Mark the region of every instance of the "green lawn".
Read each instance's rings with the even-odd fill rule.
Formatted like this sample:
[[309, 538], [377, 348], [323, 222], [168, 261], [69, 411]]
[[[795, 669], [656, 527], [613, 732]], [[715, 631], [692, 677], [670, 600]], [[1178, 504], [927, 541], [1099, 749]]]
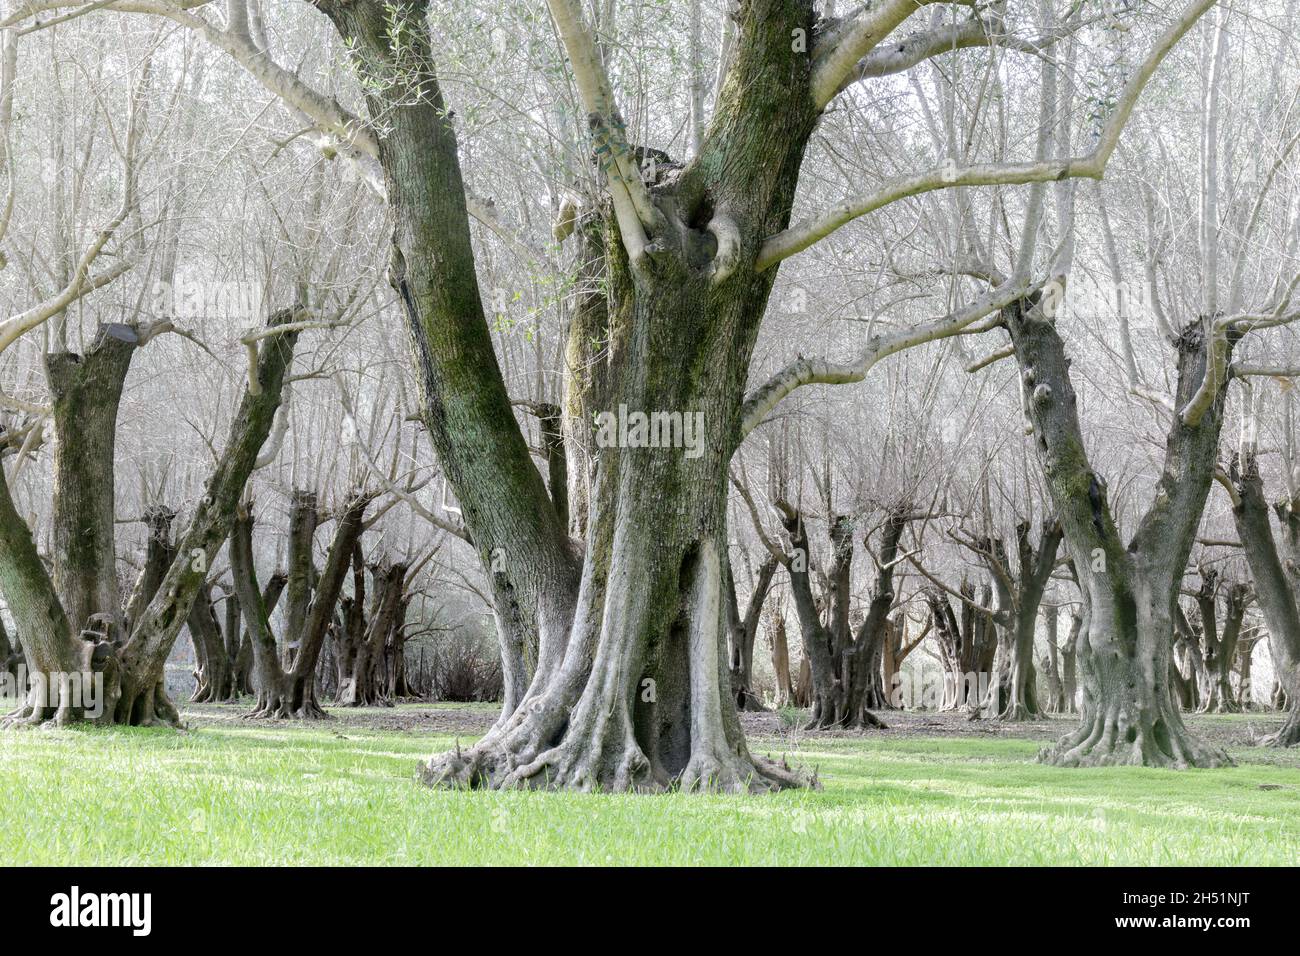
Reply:
[[[1239, 749], [1236, 769], [1180, 772], [1136, 769], [1064, 770], [1034, 764], [1039, 741], [994, 738], [805, 738], [793, 759], [819, 768], [825, 790], [758, 797], [670, 795], [630, 796], [430, 791], [414, 782], [416, 760], [452, 744], [453, 738], [343, 726], [249, 725], [234, 721], [179, 734], [153, 730], [48, 730], [0, 732], [0, 858], [10, 864], [602, 864], [1294, 864], [1300, 861], [1300, 754]], [[756, 739], [754, 750], [779, 752], [780, 742]]]

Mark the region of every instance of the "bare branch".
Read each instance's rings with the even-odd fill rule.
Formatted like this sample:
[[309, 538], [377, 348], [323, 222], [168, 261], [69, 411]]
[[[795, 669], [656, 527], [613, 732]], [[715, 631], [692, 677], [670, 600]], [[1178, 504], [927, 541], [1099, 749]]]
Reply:
[[[886, 185], [866, 194], [840, 203], [818, 217], [801, 221], [764, 241], [755, 268], [761, 271], [816, 243], [850, 221], [904, 199], [929, 192], [961, 186], [1017, 185], [1047, 182], [1069, 178], [1101, 178], [1141, 94], [1154, 72], [1176, 44], [1218, 0], [1194, 0], [1179, 18], [1165, 31], [1126, 85], [1092, 152], [1084, 156], [1048, 162], [981, 164], [962, 167], [947, 165]], [[896, 2], [881, 7], [881, 11], [904, 5]]]
[[1030, 286], [1020, 281], [1013, 281], [990, 291], [965, 308], [934, 321], [917, 326], [874, 336], [855, 360], [849, 363], [835, 363], [823, 358], [798, 358], [747, 397], [742, 410], [741, 435], [746, 435], [761, 423], [781, 401], [797, 388], [810, 384], [843, 384], [861, 382], [872, 366], [882, 359], [901, 351], [924, 343], [960, 334], [980, 319], [1000, 309], [1028, 293]]

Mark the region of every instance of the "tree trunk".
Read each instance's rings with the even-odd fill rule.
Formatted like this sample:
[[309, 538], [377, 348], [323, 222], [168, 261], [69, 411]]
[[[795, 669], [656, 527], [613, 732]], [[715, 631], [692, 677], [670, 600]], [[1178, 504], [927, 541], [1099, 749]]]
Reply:
[[[609, 789], [765, 789], [799, 782], [795, 774], [750, 756], [729, 696], [723, 575], [729, 462], [740, 437], [741, 404], [752, 352], [776, 270], [756, 268], [761, 241], [788, 225], [802, 153], [818, 119], [810, 92], [811, 59], [790, 42], [790, 29], [814, 30], [812, 5], [802, 0], [759, 0], [739, 8], [737, 51], [699, 158], [655, 190], [654, 242], [647, 248], [612, 208], [606, 217], [609, 324], [602, 339], [611, 388], [598, 410], [605, 419], [657, 415], [660, 436], [676, 414], [680, 442], [651, 440], [641, 424], [602, 442], [588, 509], [585, 549], [571, 544], [511, 411], [479, 296], [454, 129], [437, 80], [423, 2], [392, 5], [324, 0], [318, 4], [356, 51], [370, 114], [384, 122], [377, 146], [393, 221], [392, 280], [408, 321], [423, 393], [425, 423], [485, 569], [500, 565], [505, 587], [494, 584], [498, 625], [504, 635], [518, 634], [526, 651], [537, 648], [525, 697], [473, 748], [431, 760], [424, 777], [434, 784]], [[627, 162], [618, 118], [594, 114], [594, 135]]]
[[769, 556], [760, 567], [744, 615], [740, 614], [733, 575], [728, 567], [727, 573], [729, 596], [729, 645], [731, 668], [731, 691], [741, 711], [763, 711], [767, 709], [752, 688], [753, 657], [755, 641], [765, 601], [779, 563], [775, 557]]
[[[1194, 738], [1185, 728], [1169, 685], [1175, 608], [1183, 573], [1213, 476], [1225, 397], [1223, 390], [1196, 425], [1188, 425], [1176, 414], [1169, 433], [1164, 466], [1153, 504], [1127, 548], [1121, 540], [1107, 503], [1105, 481], [1092, 469], [1085, 450], [1064, 345], [1038, 298], [1016, 303], [1002, 311], [1020, 369], [1024, 397], [1045, 477], [1088, 608], [1086, 654], [1080, 662], [1086, 702], [1082, 727], [1040, 756], [1046, 761], [1065, 766], [1116, 764], [1213, 767], [1232, 763], [1224, 751]], [[1184, 329], [1178, 340], [1178, 384], [1175, 407], [1184, 408], [1198, 387], [1206, 368], [1205, 322], [1197, 321]]]
[[808, 565], [810, 550], [802, 514], [786, 505], [782, 505], [793, 555], [785, 561], [801, 627], [805, 655], [810, 667], [811, 716], [806, 729], [886, 727], [868, 708], [883, 697], [879, 675], [881, 651], [888, 611], [893, 607], [892, 556], [885, 558], [891, 546], [895, 550], [905, 522], [888, 521], [876, 591], [856, 638], [851, 640], [849, 616], [853, 522], [845, 515], [831, 521], [833, 553], [830, 575], [829, 624], [823, 624], [813, 596]]
[[393, 622], [389, 637], [385, 647], [385, 670], [387, 678], [387, 696], [389, 700], [394, 701], [415, 696], [408, 681], [405, 650], [406, 640], [406, 626], [410, 602], [409, 596], [403, 596]]
[[233, 672], [232, 663], [226, 652], [225, 642], [216, 615], [211, 596], [211, 586], [205, 583], [200, 589], [191, 606], [187, 621], [198, 664], [196, 687], [191, 699], [195, 702], [214, 702], [230, 700], [233, 696], [232, 681]]
[[1257, 462], [1252, 453], [1239, 460], [1234, 456], [1229, 473], [1237, 494], [1233, 510], [1234, 521], [1254, 582], [1256, 598], [1267, 625], [1277, 681], [1284, 691], [1289, 710], [1283, 728], [1265, 739], [1266, 744], [1285, 747], [1300, 744], [1300, 563], [1300, 514], [1294, 501], [1281, 502], [1276, 508], [1282, 531], [1282, 551], [1274, 537]]
[[288, 574], [284, 599], [286, 603], [284, 615], [283, 645], [281, 649], [282, 665], [286, 671], [292, 669], [299, 642], [304, 629], [312, 598], [312, 592], [315, 582], [314, 539], [320, 516], [316, 492], [296, 488], [290, 496], [288, 539]]
[[1070, 631], [1061, 650], [1062, 668], [1063, 713], [1073, 714], [1078, 712], [1078, 688], [1077, 671], [1078, 649], [1082, 633], [1084, 618], [1082, 611], [1072, 612]]
[[789, 651], [783, 602], [778, 601], [770, 608], [767, 632], [769, 637], [771, 652], [771, 660], [775, 677], [777, 708], [784, 708], [792, 705], [796, 696], [791, 676]]
[[963, 596], [960, 619], [953, 610], [948, 595], [938, 587], [927, 588], [924, 592], [933, 620], [945, 675], [943, 692], [940, 710], [964, 710], [977, 715], [989, 685], [996, 649], [995, 627], [990, 614], [977, 609], [987, 607], [991, 592], [987, 586], [978, 601], [974, 586], [963, 578], [957, 592]]
[[336, 520], [335, 535], [313, 596], [296, 634], [287, 634], [285, 644], [295, 647], [293, 667], [285, 669], [277, 649], [266, 606], [258, 586], [254, 561], [251, 503], [240, 504], [230, 538], [231, 569], [240, 603], [250, 627], [257, 687], [257, 705], [247, 718], [323, 719], [328, 716], [317, 700], [316, 673], [325, 637], [334, 616], [342, 586], [363, 529], [365, 512], [372, 496], [358, 492], [351, 497]]
[[136, 326], [101, 323], [88, 353], [59, 352], [46, 355], [46, 370], [52, 397], [52, 418], [55, 430], [52, 557], [54, 586], [72, 627], [91, 630], [93, 619], [103, 623], [103, 631], [111, 642], [120, 644], [126, 637], [119, 594], [115, 547], [115, 445], [117, 420], [124, 383], [140, 337]]
[[1058, 628], [1059, 608], [1054, 605], [1047, 605], [1042, 608], [1046, 643], [1046, 671], [1045, 676], [1048, 688], [1048, 713], [1062, 713], [1065, 709], [1064, 692], [1060, 669], [1060, 656], [1058, 644]]
[[1044, 520], [1037, 548], [1031, 540], [1029, 522], [1019, 522], [1016, 527], [1017, 559], [1014, 568], [1002, 540], [985, 537], [972, 542], [971, 546], [988, 566], [997, 599], [993, 619], [1000, 636], [985, 710], [1002, 720], [1015, 721], [1037, 718], [1042, 712], [1037, 699], [1033, 652], [1039, 606], [1055, 562], [1061, 539], [1060, 524], [1053, 519]]
[[[0, 481], [0, 587], [22, 633], [29, 671], [34, 679], [27, 701], [9, 720], [14, 723], [67, 722], [83, 719], [130, 725], [179, 725], [179, 715], [163, 684], [165, 662], [210, 565], [224, 541], [232, 511], [271, 427], [297, 333], [291, 330], [263, 340], [254, 376], [259, 387], [249, 389], [233, 418], [230, 437], [173, 560], [157, 584], [142, 574], [140, 584], [154, 595], [146, 602], [133, 595], [127, 607], [140, 607], [125, 642], [104, 639], [93, 629], [80, 636], [37, 552], [30, 530], [14, 508], [7, 484]], [[96, 527], [82, 530], [96, 544], [55, 560], [55, 571], [75, 614], [99, 607], [108, 594], [116, 595], [116, 566], [104, 564], [103, 554], [112, 552], [111, 455], [105, 455], [105, 435], [93, 435], [85, 459], [110, 463], [95, 479], [110, 486], [106, 504], [100, 487], [93, 501], [68, 489], [65, 476], [56, 476], [56, 485], [65, 485], [55, 509], [68, 534], [81, 521], [94, 522]], [[53, 356], [53, 375], [71, 410], [87, 393], [70, 356]], [[55, 464], [89, 478], [72, 454], [83, 424], [71, 425], [59, 442], [65, 446]], [[127, 325], [101, 328], [100, 345], [119, 339], [134, 346], [136, 331]], [[123, 626], [123, 614], [115, 604], [109, 611], [91, 610], [89, 616], [105, 622], [104, 636]], [[96, 563], [115, 583], [92, 585], [88, 568]], [[268, 317], [268, 327], [289, 321], [295, 313], [287, 310]], [[91, 695], [85, 687], [102, 687]], [[111, 431], [112, 419], [101, 423]]]
[[386, 646], [405, 606], [404, 585], [407, 566], [400, 563], [376, 564], [371, 567], [371, 580], [374, 586], [369, 619], [365, 632], [358, 643], [351, 670], [340, 683], [339, 704], [346, 706], [367, 706], [391, 704], [379, 679]]

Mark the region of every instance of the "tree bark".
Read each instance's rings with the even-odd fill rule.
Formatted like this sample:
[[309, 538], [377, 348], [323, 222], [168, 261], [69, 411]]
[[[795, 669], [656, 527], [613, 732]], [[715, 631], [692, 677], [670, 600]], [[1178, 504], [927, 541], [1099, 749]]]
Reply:
[[[425, 422], [485, 569], [498, 562], [507, 587], [494, 586], [499, 622], [518, 620], [526, 654], [536, 634], [536, 655], [525, 697], [472, 749], [432, 759], [424, 776], [434, 784], [614, 789], [767, 789], [798, 782], [795, 774], [750, 756], [727, 688], [726, 603], [722, 590], [729, 460], [740, 437], [741, 404], [756, 335], [774, 276], [755, 267], [762, 240], [788, 225], [802, 153], [817, 121], [809, 57], [789, 42], [791, 26], [813, 31], [813, 6], [803, 0], [758, 0], [739, 9], [737, 54], [700, 156], [656, 193], [656, 241], [648, 248], [606, 214], [609, 315], [604, 357], [611, 371], [607, 411], [690, 415], [698, 427], [696, 451], [625, 440], [601, 448], [587, 513], [585, 550], [572, 546], [513, 416], [482, 312], [452, 120], [442, 100], [422, 1], [393, 4], [324, 0], [319, 4], [356, 51], [371, 116], [384, 118], [378, 150], [394, 225], [391, 278], [406, 312], [423, 389]], [[596, 138], [623, 150], [620, 137], [605, 134], [620, 121], [596, 113]], [[736, 249], [717, 240], [734, 226], [745, 236]]]
[[407, 567], [400, 563], [375, 564], [371, 568], [372, 596], [369, 618], [351, 663], [351, 668], [340, 683], [339, 704], [346, 706], [369, 706], [392, 703], [384, 695], [379, 676], [386, 645], [405, 605], [404, 584]]
[[232, 662], [227, 655], [225, 641], [218, 622], [211, 594], [211, 585], [206, 583], [199, 590], [187, 616], [187, 624], [195, 652], [197, 665], [195, 690], [190, 700], [196, 702], [213, 702], [230, 700], [233, 696], [232, 678], [233, 674]]
[[287, 634], [285, 643], [296, 647], [293, 666], [285, 668], [277, 651], [266, 605], [258, 585], [254, 561], [252, 503], [241, 504], [233, 524], [230, 541], [231, 568], [239, 601], [250, 626], [257, 688], [257, 705], [248, 718], [324, 719], [328, 716], [317, 700], [316, 673], [322, 647], [329, 628], [364, 525], [364, 515], [372, 496], [360, 492], [353, 494], [336, 520], [335, 535], [314, 593], [297, 634]]
[[1283, 728], [1263, 740], [1265, 744], [1283, 747], [1300, 745], [1300, 562], [1300, 512], [1293, 501], [1284, 501], [1275, 506], [1282, 531], [1281, 549], [1273, 532], [1257, 462], [1252, 453], [1239, 460], [1235, 455], [1230, 467], [1230, 477], [1238, 494], [1233, 510], [1234, 522], [1253, 578], [1256, 597], [1268, 628], [1270, 644], [1278, 682], [1283, 689], [1289, 707]]
[[[230, 438], [178, 549], [161, 580], [154, 581], [148, 567], [138, 583], [138, 594], [153, 593], [147, 601], [134, 593], [127, 606], [140, 608], [132, 618], [130, 636], [121, 641], [106, 640], [116, 626], [124, 633], [122, 610], [89, 612], [108, 625], [100, 631], [87, 629], [83, 640], [65, 609], [60, 594], [37, 553], [30, 529], [16, 512], [6, 483], [0, 483], [0, 587], [23, 635], [28, 668], [35, 681], [25, 704], [9, 718], [12, 723], [70, 722], [83, 719], [129, 725], [178, 725], [181, 719], [163, 684], [165, 660], [224, 539], [232, 511], [270, 429], [297, 334], [288, 332], [264, 340], [255, 372], [261, 388], [247, 392], [233, 419]], [[63, 523], [69, 529], [82, 520], [95, 522], [95, 547], [68, 558], [55, 558], [56, 571], [71, 604], [79, 614], [115, 593], [116, 566], [103, 566], [103, 542], [112, 529], [111, 492], [106, 515], [103, 500], [80, 499], [65, 489], [55, 513], [81, 517]], [[96, 446], [86, 457], [103, 463], [105, 435], [79, 436], [78, 426], [71, 426], [61, 444], [85, 440]], [[69, 356], [54, 360], [58, 390], [77, 376]], [[124, 326], [101, 328], [101, 340], [119, 338], [135, 347], [134, 328]], [[114, 585], [91, 585], [88, 568], [95, 563], [114, 577]], [[55, 464], [76, 470], [71, 448], [66, 448]], [[97, 702], [79, 686], [103, 680]], [[290, 321], [293, 311], [273, 313], [267, 325]], [[72, 408], [80, 386], [74, 383], [63, 392]], [[108, 482], [112, 464], [97, 480]]]
[[1031, 542], [1029, 522], [1018, 522], [1016, 529], [1016, 562], [1014, 567], [1001, 540], [985, 537], [970, 544], [988, 566], [997, 599], [993, 619], [998, 631], [998, 646], [986, 706], [987, 711], [1001, 720], [1016, 721], [1036, 718], [1043, 714], [1037, 698], [1033, 653], [1039, 606], [1055, 563], [1062, 535], [1059, 523], [1050, 518], [1043, 523], [1037, 547]]
[[[1038, 297], [1016, 303], [1001, 312], [1020, 368], [1022, 389], [1043, 471], [1088, 608], [1085, 653], [1080, 663], [1085, 692], [1084, 724], [1040, 757], [1060, 766], [1119, 764], [1214, 767], [1232, 763], [1224, 751], [1195, 738], [1186, 730], [1169, 685], [1175, 609], [1181, 581], [1213, 476], [1225, 397], [1223, 389], [1196, 425], [1188, 425], [1176, 414], [1167, 439], [1165, 460], [1154, 501], [1127, 547], [1123, 544], [1107, 503], [1105, 482], [1090, 465], [1084, 445], [1064, 345]], [[1197, 320], [1184, 329], [1178, 339], [1178, 385], [1174, 407], [1185, 408], [1206, 372], [1206, 322]]]
[[940, 710], [964, 709], [977, 715], [987, 688], [986, 684], [993, 670], [997, 639], [992, 615], [984, 610], [991, 599], [991, 588], [985, 586], [983, 593], [977, 596], [974, 586], [963, 577], [957, 592], [963, 596], [960, 619], [954, 611], [948, 595], [938, 587], [931, 586], [923, 591], [933, 619], [945, 678]]
[[103, 620], [109, 640], [120, 644], [126, 637], [118, 588], [115, 546], [115, 445], [117, 420], [124, 383], [139, 340], [138, 328], [129, 324], [100, 324], [88, 353], [58, 352], [46, 355], [46, 371], [52, 398], [52, 418], [55, 429], [52, 557], [54, 586], [73, 628], [90, 629], [93, 619]]
[[298, 643], [303, 632], [311, 603], [316, 573], [314, 558], [314, 539], [320, 516], [316, 492], [296, 488], [290, 496], [288, 539], [288, 574], [285, 592], [285, 624], [281, 656], [284, 670], [292, 669]]

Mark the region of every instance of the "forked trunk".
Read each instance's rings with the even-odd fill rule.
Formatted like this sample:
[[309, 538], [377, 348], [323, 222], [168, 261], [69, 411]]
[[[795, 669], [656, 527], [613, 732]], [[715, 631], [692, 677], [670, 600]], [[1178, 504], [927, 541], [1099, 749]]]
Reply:
[[[103, 326], [86, 360], [64, 352], [50, 357], [51, 387], [55, 394], [56, 418], [63, 422], [56, 459], [56, 552], [54, 580], [46, 571], [28, 527], [14, 507], [7, 483], [0, 481], [0, 588], [21, 631], [30, 679], [28, 698], [6, 722], [20, 724], [85, 720], [141, 726], [180, 724], [179, 715], [163, 684], [165, 660], [227, 532], [231, 513], [270, 429], [298, 332], [290, 330], [265, 339], [251, 374], [259, 387], [248, 389], [233, 419], [229, 439], [175, 554], [162, 576], [147, 566], [128, 604], [129, 637], [122, 608], [118, 604], [113, 541], [112, 438], [125, 361], [142, 337], [133, 325]], [[290, 321], [294, 311], [286, 309], [267, 318], [269, 327]], [[66, 603], [82, 620], [69, 619]], [[87, 431], [92, 422], [103, 430]], [[158, 545], [151, 531], [150, 548]]]
[[[600, 360], [608, 383], [591, 408], [606, 418], [593, 443], [585, 420], [579, 447], [597, 449], [598, 464], [585, 510], [585, 544], [576, 546], [530, 456], [511, 407], [482, 310], [454, 129], [440, 91], [423, 1], [386, 5], [323, 0], [318, 4], [354, 49], [371, 117], [384, 119], [378, 150], [393, 219], [392, 280], [408, 321], [423, 393], [425, 423], [492, 586], [507, 668], [517, 659], [533, 671], [521, 699], [474, 748], [434, 758], [424, 772], [429, 783], [651, 790], [669, 786], [765, 789], [796, 783], [797, 775], [749, 756], [728, 689], [727, 604], [723, 591], [728, 464], [740, 437], [740, 413], [754, 342], [775, 275], [754, 268], [762, 240], [788, 225], [802, 154], [817, 118], [810, 94], [810, 57], [790, 43], [792, 27], [813, 35], [813, 4], [798, 0], [760, 0], [737, 9], [737, 50], [699, 159], [656, 187], [653, 244], [619, 234], [617, 210], [602, 210], [607, 236], [603, 290], [609, 304]], [[601, 169], [627, 165], [620, 119], [594, 115]], [[507, 708], [520, 681], [508, 675]], [[571, 518], [581, 498], [570, 496]]]
[[[1188, 425], [1176, 414], [1169, 433], [1164, 466], [1153, 504], [1128, 547], [1123, 544], [1107, 503], [1105, 482], [1090, 466], [1083, 442], [1067, 358], [1052, 315], [1043, 313], [1045, 302], [1036, 298], [1002, 310], [1020, 368], [1024, 400], [1047, 482], [1089, 613], [1080, 666], [1085, 692], [1084, 720], [1079, 729], [1042, 753], [1041, 758], [1057, 765], [1139, 764], [1153, 766], [1218, 766], [1232, 763], [1223, 750], [1197, 740], [1187, 731], [1170, 686], [1175, 608], [1183, 574], [1213, 475], [1225, 396], [1222, 390], [1196, 425]], [[1178, 338], [1178, 385], [1175, 408], [1184, 409], [1202, 379], [1206, 365], [1205, 321], [1189, 325]]]

